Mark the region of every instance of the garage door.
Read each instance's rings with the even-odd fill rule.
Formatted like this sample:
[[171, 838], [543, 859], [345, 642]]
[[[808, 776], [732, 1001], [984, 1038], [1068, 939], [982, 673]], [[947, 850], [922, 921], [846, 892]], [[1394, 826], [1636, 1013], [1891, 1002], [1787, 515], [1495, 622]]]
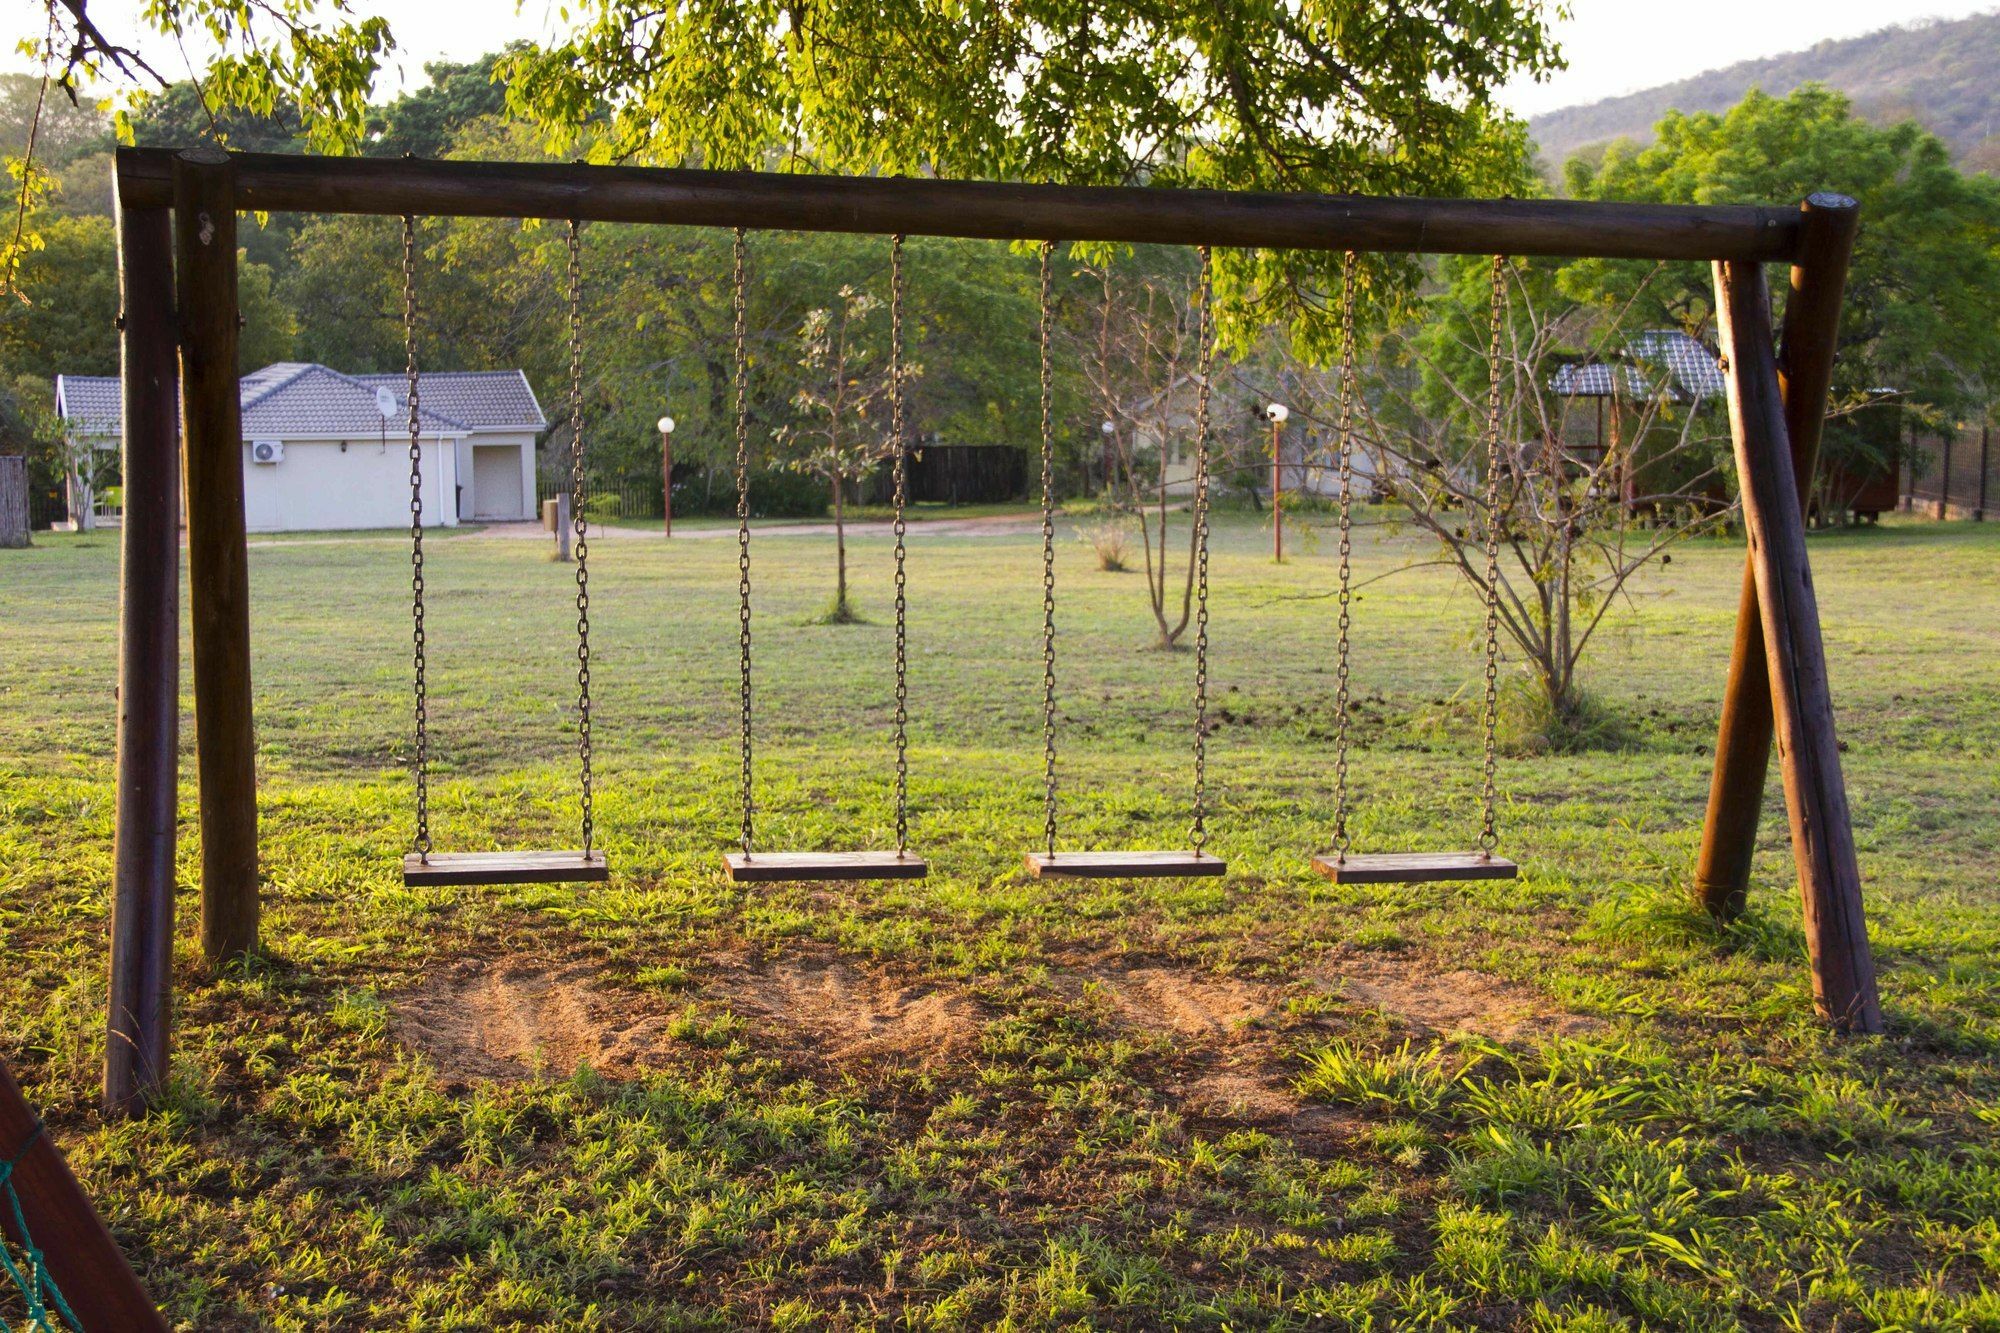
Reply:
[[473, 517], [477, 519], [497, 519], [518, 520], [525, 516], [521, 469], [521, 450], [519, 446], [474, 446], [473, 451]]

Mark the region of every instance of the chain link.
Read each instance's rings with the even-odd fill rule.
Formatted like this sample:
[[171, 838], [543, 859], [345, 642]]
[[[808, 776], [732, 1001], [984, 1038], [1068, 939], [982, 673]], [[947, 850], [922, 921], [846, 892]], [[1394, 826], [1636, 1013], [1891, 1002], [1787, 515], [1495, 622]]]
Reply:
[[900, 857], [908, 848], [908, 794], [906, 568], [907, 437], [905, 419], [903, 234], [897, 233], [891, 242], [891, 427], [893, 439], [894, 532], [895, 780], [896, 846]]
[[1355, 369], [1355, 319], [1356, 254], [1351, 249], [1344, 254], [1342, 276], [1340, 385], [1336, 423], [1338, 456], [1339, 506], [1337, 655], [1335, 705], [1335, 809], [1332, 847], [1337, 859], [1344, 860], [1352, 842], [1349, 828], [1350, 658], [1352, 583], [1352, 517], [1351, 512], [1353, 436], [1352, 421]]
[[746, 234], [740, 227], [733, 233], [732, 312], [733, 317], [735, 477], [738, 527], [740, 685], [740, 793], [741, 813], [740, 844], [745, 857], [751, 854], [754, 828], [752, 718], [752, 664], [749, 505], [749, 440], [747, 411], [748, 367], [746, 298]]
[[1209, 527], [1209, 444], [1213, 343], [1213, 282], [1211, 249], [1207, 245], [1200, 246], [1198, 349], [1194, 516], [1197, 570], [1194, 765], [1190, 843], [1197, 855], [1205, 847], [1207, 803], [1206, 744], [1208, 729]]
[[577, 629], [578, 749], [580, 768], [580, 807], [582, 848], [587, 858], [593, 848], [594, 826], [593, 756], [588, 568], [588, 537], [585, 453], [582, 330], [582, 282], [579, 225], [573, 218], [567, 229], [570, 377], [572, 526], [575, 540]]
[[1489, 386], [1486, 421], [1484, 690], [1482, 724], [1484, 749], [1479, 846], [1482, 857], [1490, 858], [1498, 845], [1496, 806], [1499, 581], [1500, 481], [1502, 413], [1502, 337], [1506, 269], [1504, 257], [1495, 255], [1492, 262], [1489, 328]]
[[427, 864], [432, 845], [429, 823], [428, 757], [429, 751], [426, 664], [425, 588], [423, 533], [422, 468], [420, 437], [419, 380], [416, 355], [416, 328], [417, 312], [414, 266], [416, 224], [414, 216], [406, 214], [402, 219], [403, 326], [406, 356], [406, 398], [410, 470], [411, 598], [413, 631], [414, 746], [413, 767], [416, 795], [416, 822], [414, 849]]
[[1040, 250], [1039, 303], [1042, 548], [1044, 841], [1049, 855], [1056, 853], [1058, 803], [1055, 648], [1054, 454], [1052, 336], [1052, 264], [1055, 242], [1044, 242]]

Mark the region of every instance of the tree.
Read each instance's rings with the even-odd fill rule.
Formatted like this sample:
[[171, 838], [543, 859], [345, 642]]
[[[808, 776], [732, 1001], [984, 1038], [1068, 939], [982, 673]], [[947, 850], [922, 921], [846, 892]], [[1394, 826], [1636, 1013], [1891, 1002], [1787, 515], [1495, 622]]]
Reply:
[[[796, 417], [778, 434], [793, 469], [818, 478], [829, 486], [836, 531], [836, 590], [825, 616], [826, 623], [841, 624], [857, 621], [849, 598], [845, 536], [845, 509], [848, 488], [868, 478], [882, 462], [894, 456], [898, 443], [893, 427], [894, 368], [868, 346], [864, 327], [882, 304], [880, 299], [851, 287], [841, 287], [835, 304], [809, 311], [798, 333], [804, 379], [792, 398]], [[906, 363], [900, 368], [906, 380], [920, 376], [922, 368]]]
[[1107, 503], [1118, 513], [1135, 517], [1142, 540], [1148, 602], [1156, 626], [1156, 647], [1173, 649], [1190, 624], [1197, 553], [1193, 523], [1186, 530], [1187, 558], [1170, 588], [1169, 490], [1176, 484], [1175, 461], [1194, 429], [1190, 401], [1198, 362], [1196, 298], [1198, 275], [1184, 253], [1148, 247], [1131, 262], [1086, 264], [1080, 272], [1089, 293], [1075, 304], [1088, 312], [1069, 328], [1071, 358], [1079, 365], [1099, 416], [1114, 428], [1104, 436]]
[[429, 83], [406, 93], [369, 115], [364, 151], [371, 156], [396, 156], [443, 157], [450, 151], [462, 130], [478, 121], [498, 118], [506, 107], [506, 89], [496, 81], [496, 64], [522, 48], [513, 47], [506, 53], [489, 54], [469, 63], [431, 62], [423, 66]]
[[[1015, 0], [982, 6], [923, 0], [894, 5], [799, 5], [777, 0], [661, 7], [648, 0], [587, 0], [568, 39], [513, 57], [504, 68], [513, 106], [542, 123], [561, 152], [674, 165], [943, 175], [1052, 182], [1461, 195], [1519, 192], [1528, 170], [1526, 139], [1493, 105], [1494, 90], [1516, 74], [1542, 75], [1558, 65], [1544, 7], [1533, 0], [1446, 0], [1415, 8], [1393, 0], [1247, 0], [1164, 7], [1137, 0]], [[1307, 252], [1218, 254], [1220, 292], [1245, 311], [1241, 333], [1271, 317], [1292, 322], [1308, 351], [1327, 347], [1329, 330], [1310, 292], [1337, 272], [1338, 256]]]
[[[1832, 411], [1841, 415], [1874, 399], [1876, 390], [1891, 388], [1918, 418], [1936, 426], [1987, 410], [2000, 388], [2000, 324], [1991, 315], [2000, 305], [2000, 182], [1956, 170], [1945, 143], [1912, 121], [1878, 127], [1856, 117], [1844, 95], [1809, 85], [1780, 100], [1754, 91], [1726, 115], [1672, 113], [1660, 123], [1656, 142], [1644, 148], [1616, 144], [1597, 165], [1574, 158], [1566, 170], [1569, 191], [1582, 198], [1710, 204], [1791, 202], [1815, 190], [1835, 190], [1855, 197], [1863, 209], [1839, 332]], [[1674, 264], [1648, 283], [1637, 313], [1658, 325], [1696, 331], [1712, 317], [1712, 279], [1704, 266]], [[1636, 289], [1647, 266], [1617, 261], [1582, 261], [1565, 270], [1563, 289], [1585, 300]], [[1860, 461], [1846, 455], [1863, 434], [1830, 431], [1822, 451], [1821, 486], [1829, 470]]]
[[[1613, 305], [1568, 303], [1559, 292], [1559, 266], [1548, 262], [1514, 262], [1505, 269], [1501, 336], [1498, 470], [1487, 466], [1491, 261], [1449, 260], [1439, 266], [1446, 285], [1358, 358], [1354, 402], [1357, 483], [1406, 508], [1411, 522], [1436, 541], [1435, 563], [1456, 571], [1479, 596], [1496, 598], [1499, 631], [1518, 653], [1537, 690], [1533, 743], [1562, 747], [1590, 742], [1594, 728], [1578, 669], [1596, 632], [1637, 573], [1682, 538], [1714, 525], [1730, 508], [1723, 482], [1728, 423], [1715, 381], [1679, 377], [1635, 313], [1646, 305], [1644, 284]], [[1306, 420], [1337, 443], [1340, 374], [1298, 369], [1292, 391]], [[1485, 544], [1489, 531], [1497, 537], [1500, 560], [1493, 582], [1486, 577]]]

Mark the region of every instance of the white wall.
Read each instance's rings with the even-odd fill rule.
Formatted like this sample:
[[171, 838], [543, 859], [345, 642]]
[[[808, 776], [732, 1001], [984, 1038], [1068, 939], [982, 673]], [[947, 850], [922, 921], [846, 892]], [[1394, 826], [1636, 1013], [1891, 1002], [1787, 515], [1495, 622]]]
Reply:
[[519, 446], [522, 480], [521, 493], [524, 498], [521, 512], [511, 517], [524, 520], [540, 519], [535, 503], [537, 484], [534, 447], [536, 436], [532, 431], [478, 431], [458, 441], [456, 452], [457, 475], [465, 481], [457, 513], [458, 519], [469, 521], [473, 516], [472, 478], [474, 473], [471, 448], [513, 444]]
[[[410, 470], [407, 435], [400, 442], [392, 435], [385, 449], [381, 438], [345, 441], [286, 441], [283, 462], [261, 465], [250, 460], [252, 440], [246, 438], [243, 445], [246, 525], [252, 532], [360, 529], [407, 529], [410, 517]], [[427, 525], [457, 525], [457, 440], [432, 440], [422, 442], [424, 520]]]

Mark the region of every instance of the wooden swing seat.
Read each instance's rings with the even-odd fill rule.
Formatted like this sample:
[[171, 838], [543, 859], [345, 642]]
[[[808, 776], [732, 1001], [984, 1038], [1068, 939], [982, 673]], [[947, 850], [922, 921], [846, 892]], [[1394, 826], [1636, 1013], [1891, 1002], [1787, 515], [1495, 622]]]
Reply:
[[433, 853], [427, 857], [412, 851], [402, 861], [405, 886], [432, 885], [499, 885], [537, 883], [605, 882], [610, 876], [604, 852], [556, 851]]
[[735, 852], [725, 854], [724, 861], [728, 879], [738, 883], [863, 881], [891, 879], [922, 879], [928, 874], [927, 860], [914, 854], [889, 851], [857, 852]]
[[1454, 881], [1514, 879], [1519, 871], [1515, 862], [1475, 852], [1437, 853], [1386, 853], [1338, 856], [1330, 854], [1316, 855], [1311, 862], [1314, 870], [1336, 883], [1420, 883]]
[[1064, 852], [1059, 853], [1031, 852], [1024, 858], [1027, 871], [1036, 878], [1170, 878], [1220, 876], [1226, 873], [1226, 861], [1204, 852], [1191, 850], [1156, 851]]

